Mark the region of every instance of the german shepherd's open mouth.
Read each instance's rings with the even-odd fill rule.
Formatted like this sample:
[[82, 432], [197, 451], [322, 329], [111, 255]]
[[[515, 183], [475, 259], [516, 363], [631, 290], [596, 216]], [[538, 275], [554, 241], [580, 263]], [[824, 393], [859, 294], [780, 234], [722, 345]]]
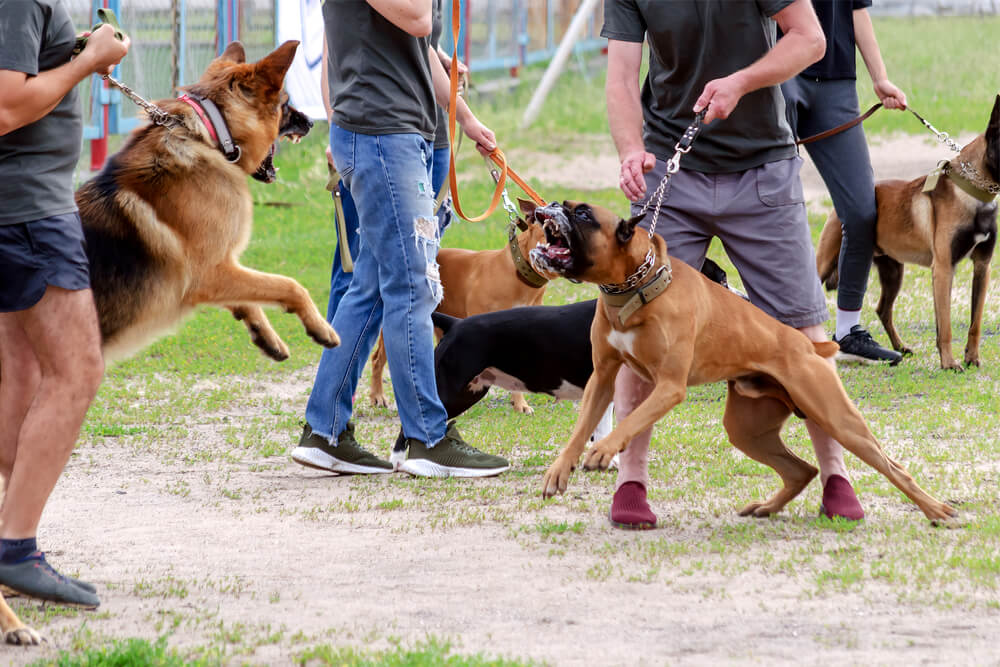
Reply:
[[283, 138], [297, 144], [312, 128], [313, 122], [304, 114], [291, 105], [287, 92], [282, 91], [281, 118], [277, 140], [271, 146], [267, 155], [252, 175], [256, 180], [266, 183], [273, 183], [276, 179], [278, 169], [273, 162], [273, 157], [277, 149], [278, 142]]

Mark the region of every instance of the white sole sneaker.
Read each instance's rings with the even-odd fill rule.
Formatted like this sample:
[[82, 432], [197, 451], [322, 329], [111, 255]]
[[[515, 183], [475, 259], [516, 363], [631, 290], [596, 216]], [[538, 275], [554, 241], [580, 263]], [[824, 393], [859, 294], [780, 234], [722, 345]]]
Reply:
[[394, 468], [386, 468], [354, 464], [342, 461], [330, 455], [316, 447], [306, 447], [298, 446], [291, 453], [292, 460], [302, 465], [316, 469], [342, 474], [390, 474], [394, 472]]
[[494, 468], [463, 468], [442, 466], [426, 459], [406, 459], [400, 463], [398, 469], [414, 476], [423, 477], [436, 477], [440, 478], [455, 477], [484, 477], [495, 476], [509, 469], [510, 465]]

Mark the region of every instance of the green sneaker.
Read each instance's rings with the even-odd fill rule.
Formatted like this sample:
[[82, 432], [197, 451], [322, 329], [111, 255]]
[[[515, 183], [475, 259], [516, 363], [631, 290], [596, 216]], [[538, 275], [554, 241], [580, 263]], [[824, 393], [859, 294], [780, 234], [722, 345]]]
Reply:
[[509, 468], [509, 462], [501, 457], [484, 453], [466, 443], [462, 438], [454, 422], [449, 422], [445, 437], [432, 447], [428, 447], [425, 443], [411, 438], [406, 441], [408, 448], [406, 459], [399, 464], [400, 469], [414, 476], [437, 477], [482, 477], [498, 475]]
[[342, 474], [380, 474], [393, 472], [393, 467], [389, 462], [379, 458], [360, 446], [354, 436], [354, 425], [349, 421], [344, 430], [340, 433], [336, 447], [332, 445], [323, 437], [313, 433], [308, 423], [304, 427], [299, 444], [292, 452], [291, 457], [296, 463], [309, 467]]

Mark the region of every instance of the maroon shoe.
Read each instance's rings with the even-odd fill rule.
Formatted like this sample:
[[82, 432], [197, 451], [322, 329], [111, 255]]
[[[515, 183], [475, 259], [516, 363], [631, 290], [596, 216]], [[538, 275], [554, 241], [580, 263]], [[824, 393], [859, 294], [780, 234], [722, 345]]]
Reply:
[[859, 521], [864, 518], [864, 512], [849, 481], [842, 476], [833, 473], [827, 480], [824, 486], [823, 495], [819, 513], [831, 519], [838, 517], [852, 521]]
[[628, 530], [647, 530], [656, 528], [657, 522], [657, 517], [652, 511], [647, 500], [646, 489], [641, 483], [632, 481], [621, 485], [614, 494], [612, 505], [609, 514], [609, 521], [613, 527]]

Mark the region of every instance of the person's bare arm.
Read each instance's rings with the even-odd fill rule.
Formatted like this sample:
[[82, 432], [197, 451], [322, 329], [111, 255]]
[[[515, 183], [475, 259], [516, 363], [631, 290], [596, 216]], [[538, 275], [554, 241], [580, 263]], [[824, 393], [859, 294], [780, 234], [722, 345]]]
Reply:
[[640, 199], [646, 191], [644, 173], [655, 167], [655, 156], [645, 151], [642, 135], [643, 120], [640, 93], [639, 79], [642, 56], [642, 43], [613, 40], [608, 41], [608, 60], [605, 92], [609, 129], [617, 149], [620, 162], [620, 186], [624, 194], [632, 201]]
[[824, 56], [826, 45], [824, 36], [810, 0], [796, 0], [773, 16], [783, 34], [772, 49], [752, 64], [728, 76], [708, 82], [694, 107], [694, 111], [698, 112], [709, 106], [704, 122], [708, 123], [717, 118], [728, 118], [744, 94], [766, 87], [777, 85], [787, 80]]
[[115, 39], [113, 26], [105, 25], [89, 36], [86, 47], [79, 55], [63, 65], [40, 73], [36, 76], [29, 76], [25, 73], [9, 70], [0, 70], [0, 89], [3, 93], [0, 97], [0, 135], [4, 135], [14, 130], [39, 120], [50, 112], [72, 88], [92, 73], [103, 74], [111, 72], [113, 68], [127, 53], [130, 43], [126, 35], [124, 42]]
[[430, 35], [432, 28], [432, 0], [366, 0], [371, 7], [394, 25], [410, 35], [417, 37], [422, 37]]
[[[493, 132], [483, 125], [471, 111], [462, 97], [457, 96], [455, 119], [467, 136], [476, 143], [481, 153], [485, 155], [496, 147], [496, 141]], [[427, 50], [432, 76], [435, 97], [437, 101], [445, 110], [449, 110], [450, 96], [450, 79], [441, 62], [437, 50], [432, 47]]]
[[856, 46], [864, 61], [873, 84], [874, 91], [885, 107], [891, 109], [906, 109], [906, 95], [888, 79], [885, 65], [878, 45], [870, 15], [865, 8], [853, 11], [853, 20]]

